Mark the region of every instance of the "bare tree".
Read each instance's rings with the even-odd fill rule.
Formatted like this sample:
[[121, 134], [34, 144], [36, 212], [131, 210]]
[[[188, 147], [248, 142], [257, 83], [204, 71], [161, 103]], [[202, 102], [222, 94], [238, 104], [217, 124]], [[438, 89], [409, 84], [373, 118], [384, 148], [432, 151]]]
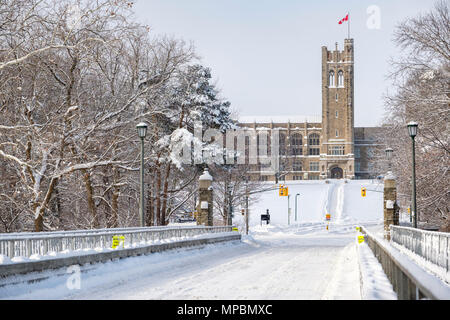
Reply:
[[406, 194], [410, 194], [411, 186], [411, 142], [406, 129], [406, 124], [410, 121], [417, 121], [419, 125], [419, 132], [416, 141], [417, 202], [420, 222], [426, 224], [439, 225], [441, 230], [450, 231], [449, 203], [450, 197], [449, 169], [450, 165], [450, 134], [449, 130], [450, 114], [450, 22], [448, 2], [438, 1], [430, 12], [415, 18], [410, 18], [399, 24], [396, 30], [394, 40], [405, 52], [405, 57], [397, 61], [393, 61], [393, 69], [391, 75], [396, 92], [386, 96], [386, 115], [384, 123], [387, 128], [386, 134], [383, 138], [386, 145], [391, 147], [395, 150], [394, 157], [392, 161], [394, 170], [398, 177], [400, 192]]

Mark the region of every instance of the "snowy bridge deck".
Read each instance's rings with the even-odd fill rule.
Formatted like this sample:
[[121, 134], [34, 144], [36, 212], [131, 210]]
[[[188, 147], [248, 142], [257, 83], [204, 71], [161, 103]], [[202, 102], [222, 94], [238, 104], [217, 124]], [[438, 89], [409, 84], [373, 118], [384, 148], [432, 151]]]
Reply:
[[[206, 245], [201, 249], [175, 250], [89, 266], [80, 266], [80, 289], [69, 288], [67, 282], [72, 275], [64, 271], [46, 273], [47, 279], [37, 282], [30, 283], [25, 276], [19, 277], [14, 285], [0, 283], [0, 298], [7, 299], [204, 299], [317, 299], [397, 299], [397, 295], [378, 261], [366, 243], [358, 244], [356, 227], [360, 225], [373, 234], [383, 234], [382, 193], [369, 191], [366, 198], [360, 197], [360, 187], [365, 186], [369, 190], [382, 189], [382, 185], [368, 181], [333, 181], [329, 183], [304, 181], [287, 185], [291, 194], [299, 193], [297, 218], [293, 215], [288, 219], [288, 197], [279, 197], [276, 191], [264, 193], [250, 209], [250, 234], [242, 237], [242, 241], [225, 242], [212, 246]], [[266, 209], [270, 210], [272, 224], [260, 226], [259, 217]], [[237, 214], [232, 222], [242, 229], [244, 220]], [[447, 284], [435, 277], [434, 281], [447, 288]], [[325, 213], [331, 214], [331, 223], [325, 221]], [[410, 262], [426, 273], [421, 264]], [[295, 208], [291, 197], [290, 208]]]

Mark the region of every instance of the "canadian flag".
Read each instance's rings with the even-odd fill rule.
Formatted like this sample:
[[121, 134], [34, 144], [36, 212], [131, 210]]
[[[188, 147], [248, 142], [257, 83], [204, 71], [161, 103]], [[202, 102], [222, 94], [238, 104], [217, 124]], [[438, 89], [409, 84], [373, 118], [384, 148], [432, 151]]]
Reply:
[[341, 24], [345, 21], [348, 21], [349, 17], [349, 14], [347, 14], [344, 18], [339, 21], [338, 23]]

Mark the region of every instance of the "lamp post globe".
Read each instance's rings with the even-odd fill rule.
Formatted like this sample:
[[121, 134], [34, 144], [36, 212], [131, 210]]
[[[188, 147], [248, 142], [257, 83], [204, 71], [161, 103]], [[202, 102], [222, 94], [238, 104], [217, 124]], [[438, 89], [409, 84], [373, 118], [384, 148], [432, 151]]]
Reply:
[[387, 148], [385, 151], [387, 160], [391, 160], [392, 158], [393, 153], [393, 149], [391, 148]]
[[407, 124], [409, 134], [411, 138], [414, 138], [417, 134], [418, 123], [414, 121], [412, 121]]
[[136, 127], [138, 132], [138, 136], [142, 139], [145, 138], [147, 131], [148, 125], [144, 122], [140, 122]]
[[393, 153], [393, 149], [391, 148], [386, 148], [385, 150], [386, 158], [388, 162], [388, 175], [391, 171], [391, 161]]

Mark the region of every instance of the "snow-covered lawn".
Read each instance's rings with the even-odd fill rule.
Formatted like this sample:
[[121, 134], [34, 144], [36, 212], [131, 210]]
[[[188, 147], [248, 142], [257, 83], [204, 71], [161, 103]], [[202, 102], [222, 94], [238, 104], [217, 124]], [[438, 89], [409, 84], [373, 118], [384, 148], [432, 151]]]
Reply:
[[[280, 197], [277, 190], [265, 192], [260, 197], [250, 208], [249, 225], [252, 226], [260, 225], [260, 215], [266, 213], [267, 208], [271, 216], [271, 224], [288, 225], [289, 220], [290, 224], [301, 223], [315, 223], [325, 221], [326, 214], [331, 214], [331, 223], [347, 223], [352, 222], [356, 224], [363, 223], [383, 223], [383, 183], [380, 183], [376, 180], [351, 180], [346, 183], [342, 180], [338, 181], [334, 180], [330, 180], [329, 184], [324, 181], [293, 181], [286, 184], [289, 189], [289, 206], [288, 203], [288, 197]], [[234, 224], [244, 227], [244, 217], [239, 214], [235, 214]], [[361, 195], [361, 187], [367, 187], [367, 196], [363, 198]], [[297, 221], [295, 218], [295, 202], [296, 194], [300, 194], [297, 197]], [[288, 220], [288, 206], [291, 208], [291, 214]], [[273, 184], [268, 184], [268, 186], [276, 186]]]

